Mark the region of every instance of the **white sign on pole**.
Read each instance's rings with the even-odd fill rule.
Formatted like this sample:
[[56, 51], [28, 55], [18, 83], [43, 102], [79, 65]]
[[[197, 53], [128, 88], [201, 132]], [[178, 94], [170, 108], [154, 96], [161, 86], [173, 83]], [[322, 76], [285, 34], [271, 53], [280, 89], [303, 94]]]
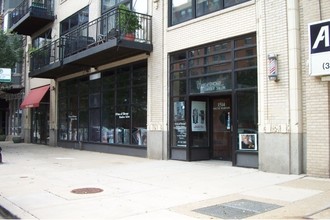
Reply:
[[0, 68], [0, 82], [11, 82], [11, 69], [9, 68]]
[[310, 75], [313, 76], [330, 75], [330, 20], [325, 20], [314, 23], [309, 24], [309, 61], [310, 59], [309, 69]]

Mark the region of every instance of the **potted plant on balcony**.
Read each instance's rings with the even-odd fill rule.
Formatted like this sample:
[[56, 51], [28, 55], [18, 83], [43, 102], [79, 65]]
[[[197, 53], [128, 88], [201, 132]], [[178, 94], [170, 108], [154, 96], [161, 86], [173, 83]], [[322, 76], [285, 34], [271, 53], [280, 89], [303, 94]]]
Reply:
[[142, 29], [142, 26], [140, 25], [138, 17], [136, 13], [134, 12], [129, 10], [129, 8], [125, 5], [124, 4], [120, 4], [119, 7], [119, 29], [122, 37], [127, 40], [134, 40], [135, 38], [135, 34], [136, 30]]

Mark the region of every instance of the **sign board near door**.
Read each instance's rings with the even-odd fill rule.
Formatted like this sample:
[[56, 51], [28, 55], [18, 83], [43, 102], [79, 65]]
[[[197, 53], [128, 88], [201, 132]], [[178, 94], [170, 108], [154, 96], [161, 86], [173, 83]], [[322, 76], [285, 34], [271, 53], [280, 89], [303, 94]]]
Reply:
[[308, 25], [309, 35], [309, 71], [311, 76], [330, 75], [330, 20], [326, 20], [313, 23]]

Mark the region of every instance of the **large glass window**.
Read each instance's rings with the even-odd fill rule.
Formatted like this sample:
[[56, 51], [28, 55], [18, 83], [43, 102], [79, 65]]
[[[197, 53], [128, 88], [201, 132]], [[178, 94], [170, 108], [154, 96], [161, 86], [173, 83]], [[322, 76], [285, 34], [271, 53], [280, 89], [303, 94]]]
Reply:
[[87, 23], [89, 19], [89, 7], [87, 6], [69, 17], [61, 22], [60, 25], [61, 29], [61, 35], [63, 35], [74, 29], [80, 25]]
[[142, 13], [143, 14], [147, 14], [148, 12], [148, 7], [146, 6], [147, 2], [146, 0], [102, 0], [102, 5], [101, 9], [102, 13], [104, 13], [115, 8], [120, 4], [124, 4], [130, 9], [136, 12]]
[[[187, 123], [186, 100], [189, 100], [191, 95], [197, 96], [208, 94], [230, 94], [228, 93], [238, 94], [238, 103], [245, 105], [237, 108], [246, 110], [238, 113], [239, 123], [246, 124], [247, 128], [252, 130], [256, 130], [257, 116], [256, 106], [257, 106], [256, 98], [257, 80], [257, 65], [256, 38], [254, 34], [247, 35], [235, 38], [193, 48], [182, 51], [176, 52], [170, 55], [170, 63], [171, 121], [170, 125], [172, 129], [171, 136], [171, 141], [172, 147], [180, 147], [185, 146], [186, 138]], [[193, 133], [189, 140], [193, 140], [203, 138]], [[250, 92], [248, 96], [245, 92]], [[246, 106], [244, 102], [249, 102]], [[189, 114], [194, 115], [190, 111]], [[241, 128], [239, 124], [238, 129]]]
[[[102, 0], [102, 9], [101, 7], [102, 13], [104, 13], [116, 7], [120, 4], [124, 4], [128, 6], [129, 9], [131, 4], [130, 5], [131, 0]], [[135, 1], [137, 0], [133, 0]]]
[[35, 48], [39, 48], [45, 45], [50, 42], [51, 42], [52, 38], [52, 30], [50, 29], [46, 31], [36, 37], [32, 40], [32, 46]]
[[169, 26], [175, 25], [194, 18], [226, 8], [245, 2], [250, 1], [248, 0], [171, 0], [170, 9], [169, 11], [170, 15], [170, 19]]
[[193, 13], [192, 15], [193, 10], [192, 3], [193, 5], [193, 0], [183, 0], [185, 1], [179, 0], [172, 0], [171, 15], [172, 21], [171, 25], [173, 25], [189, 20], [193, 18]]
[[59, 109], [59, 140], [72, 141], [78, 141], [99, 142], [111, 144], [117, 144], [146, 146], [147, 142], [147, 130], [146, 126], [147, 120], [147, 67], [146, 62], [142, 62], [131, 65], [124, 66], [93, 75], [69, 81], [60, 82]]
[[216, 11], [220, 9], [220, 0], [196, 0], [196, 15], [199, 16], [212, 12]]

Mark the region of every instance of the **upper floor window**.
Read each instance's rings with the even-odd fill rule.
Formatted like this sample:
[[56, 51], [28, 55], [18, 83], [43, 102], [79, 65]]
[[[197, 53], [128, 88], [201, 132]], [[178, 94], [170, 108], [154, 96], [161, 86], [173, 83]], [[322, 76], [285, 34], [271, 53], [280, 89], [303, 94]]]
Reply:
[[170, 9], [170, 17], [169, 26], [172, 26], [197, 17], [202, 16], [209, 13], [224, 9], [241, 3], [249, 1], [250, 0], [171, 0]]
[[120, 4], [125, 4], [128, 8], [132, 8], [130, 7], [131, 5], [131, 0], [102, 0], [102, 9], [101, 7], [102, 13], [104, 13], [116, 7]]
[[144, 14], [148, 14], [148, 1], [144, 0], [102, 0], [101, 10], [103, 14], [117, 7], [121, 4], [128, 6], [126, 7], [133, 11], [136, 12]]
[[63, 35], [67, 33], [80, 25], [87, 23], [89, 19], [89, 7], [87, 6], [69, 17], [61, 22], [61, 35]]
[[47, 43], [51, 42], [52, 39], [51, 34], [52, 36], [52, 31], [53, 30], [49, 29], [32, 40], [32, 46], [35, 48], [40, 48], [47, 44]]

